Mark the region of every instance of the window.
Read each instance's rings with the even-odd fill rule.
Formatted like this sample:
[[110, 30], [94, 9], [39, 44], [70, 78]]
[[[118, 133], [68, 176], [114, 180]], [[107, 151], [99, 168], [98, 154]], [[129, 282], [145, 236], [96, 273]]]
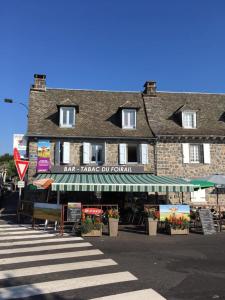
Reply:
[[194, 144], [184, 143], [183, 145], [182, 143], [183, 153], [183, 163], [199, 163], [210, 164], [211, 162], [210, 144], [205, 144], [207, 143], [201, 144]]
[[68, 142], [64, 142], [56, 141], [55, 146], [55, 157], [54, 162], [55, 160], [55, 165], [69, 164], [70, 162], [70, 143]]
[[135, 129], [136, 127], [136, 110], [134, 109], [123, 109], [122, 112], [122, 128], [127, 129]]
[[95, 163], [98, 164], [103, 162], [103, 145], [93, 144], [91, 146], [91, 163]]
[[148, 164], [148, 145], [146, 144], [119, 144], [119, 164], [135, 163]]
[[60, 127], [70, 128], [75, 126], [75, 107], [60, 107]]
[[93, 163], [98, 164], [102, 164], [106, 159], [106, 145], [104, 144], [93, 144], [85, 142], [83, 144], [83, 163], [86, 164]]
[[202, 145], [194, 144], [190, 144], [189, 150], [190, 152], [190, 163], [199, 163], [203, 162], [203, 150]]
[[196, 128], [196, 112], [182, 112], [182, 126], [185, 128]]

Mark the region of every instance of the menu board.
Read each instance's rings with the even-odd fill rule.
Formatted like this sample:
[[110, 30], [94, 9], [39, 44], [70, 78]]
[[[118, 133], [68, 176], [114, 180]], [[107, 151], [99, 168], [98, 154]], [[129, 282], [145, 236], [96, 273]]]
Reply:
[[70, 202], [68, 203], [67, 214], [67, 221], [72, 222], [80, 222], [81, 218], [81, 203]]
[[203, 232], [206, 236], [208, 234], [212, 234], [216, 233], [216, 232], [215, 228], [212, 214], [210, 210], [211, 209], [200, 209], [199, 212], [199, 214], [202, 226]]

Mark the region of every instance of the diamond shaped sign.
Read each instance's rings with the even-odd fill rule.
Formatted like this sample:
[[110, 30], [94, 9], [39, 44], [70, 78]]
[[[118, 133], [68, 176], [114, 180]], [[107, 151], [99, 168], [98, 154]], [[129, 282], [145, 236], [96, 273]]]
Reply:
[[22, 181], [24, 177], [28, 167], [29, 163], [29, 161], [16, 160], [15, 162], [18, 174], [21, 181]]

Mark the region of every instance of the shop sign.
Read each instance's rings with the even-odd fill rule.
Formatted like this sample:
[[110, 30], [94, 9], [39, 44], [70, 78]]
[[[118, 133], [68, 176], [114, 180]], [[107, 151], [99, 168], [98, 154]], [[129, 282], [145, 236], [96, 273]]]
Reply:
[[160, 212], [160, 221], [170, 220], [174, 218], [179, 219], [181, 218], [184, 219], [189, 222], [190, 220], [190, 206], [188, 205], [161, 205], [159, 206]]
[[51, 172], [54, 173], [144, 173], [144, 166], [89, 166], [74, 166], [70, 165], [72, 166], [52, 166], [51, 168]]
[[81, 218], [81, 203], [68, 202], [67, 213], [67, 221], [72, 222], [80, 222]]
[[101, 215], [103, 212], [103, 210], [98, 208], [84, 208], [83, 210], [82, 208], [82, 213], [88, 214], [91, 215]]
[[48, 140], [39, 140], [38, 143], [38, 150], [37, 167], [37, 172], [48, 172], [50, 169], [50, 141]]
[[13, 149], [17, 149], [21, 158], [25, 158], [26, 157], [27, 143], [27, 139], [25, 135], [23, 134], [13, 134]]

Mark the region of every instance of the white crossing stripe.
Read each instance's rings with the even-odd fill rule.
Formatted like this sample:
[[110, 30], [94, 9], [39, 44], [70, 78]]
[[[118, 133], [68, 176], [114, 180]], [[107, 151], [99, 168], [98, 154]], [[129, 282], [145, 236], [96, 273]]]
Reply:
[[93, 245], [88, 242], [80, 242], [82, 243], [68, 244], [56, 245], [38, 246], [21, 248], [9, 249], [4, 249], [0, 250], [0, 255], [3, 254], [23, 253], [30, 252], [48, 251], [52, 250], [65, 249], [77, 248], [84, 247], [89, 247]]
[[4, 247], [16, 246], [31, 245], [36, 244], [53, 243], [59, 243], [63, 242], [65, 243], [71, 241], [79, 241], [84, 239], [80, 237], [57, 237], [55, 238], [51, 238], [49, 239], [45, 238], [37, 240], [19, 241], [3, 242], [2, 243], [0, 239], [0, 247], [6, 246]]
[[29, 284], [25, 285], [13, 286], [4, 288], [0, 288], [0, 296], [2, 300], [8, 299], [23, 298], [32, 296], [37, 295], [52, 293], [65, 291], [77, 289], [108, 284], [123, 282], [136, 280], [138, 279], [129, 272], [118, 272], [116, 273], [112, 273], [92, 276], [88, 276], [69, 279], [44, 282]]
[[25, 231], [23, 230], [19, 231], [21, 230], [16, 231], [12, 230], [14, 231], [4, 232], [6, 231], [0, 231], [0, 239], [2, 236], [9, 235], [24, 235], [24, 237], [27, 235], [38, 233], [38, 234], [42, 233], [43, 234], [47, 232], [42, 231], [44, 232], [42, 232], [35, 230], [29, 230]]
[[0, 280], [3, 279], [18, 277], [37, 275], [42, 274], [46, 274], [56, 272], [61, 272], [74, 270], [87, 269], [102, 267], [108, 266], [117, 265], [117, 263], [111, 259], [101, 259], [99, 260], [85, 261], [79, 262], [65, 263], [52, 265], [32, 267], [18, 269], [14, 269], [2, 271], [0, 271]]
[[23, 227], [7, 227], [5, 228], [1, 228], [0, 233], [7, 231], [18, 231], [16, 230], [20, 231], [19, 230], [23, 231], [21, 230], [26, 230], [29, 228]]
[[152, 289], [143, 289], [145, 290], [140, 290], [131, 292], [123, 293], [109, 296], [91, 299], [92, 300], [135, 300], [139, 299], [144, 300], [166, 300], [166, 298], [162, 297], [162, 296]]
[[21, 240], [34, 238], [38, 238], [42, 237], [40, 238], [49, 237], [56, 237], [56, 234], [44, 233], [44, 232], [40, 234], [34, 234], [36, 235], [31, 234], [22, 236], [16, 236], [18, 235], [12, 236], [2, 236], [0, 237], [0, 241], [7, 240]]
[[101, 255], [104, 253], [99, 250], [83, 250], [81, 251], [71, 252], [67, 252], [52, 254], [35, 255], [18, 257], [0, 259], [0, 266], [2, 265], [11, 264], [15, 264], [28, 262], [32, 262], [48, 260], [53, 260], [71, 258], [87, 256], [100, 255]]
[[22, 225], [12, 224], [9, 223], [5, 224], [0, 224], [0, 228], [3, 227], [13, 227], [11, 228], [15, 227], [19, 227]]

